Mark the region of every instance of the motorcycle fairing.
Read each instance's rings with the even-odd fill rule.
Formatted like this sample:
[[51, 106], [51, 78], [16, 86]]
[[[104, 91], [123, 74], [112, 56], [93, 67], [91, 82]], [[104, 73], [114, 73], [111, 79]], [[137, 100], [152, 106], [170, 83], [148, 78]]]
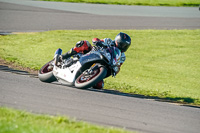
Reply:
[[[54, 67], [53, 72], [54, 75], [59, 81], [60, 79], [68, 82], [72, 84], [73, 84], [75, 80], [81, 73], [87, 69], [88, 69], [94, 64], [99, 63], [103, 65], [108, 65], [109, 63], [109, 58], [114, 59], [113, 65], [117, 64], [116, 55], [118, 54], [115, 54], [121, 52], [118, 49], [112, 48], [110, 49], [106, 49], [110, 51], [106, 51], [103, 53], [101, 53], [97, 51], [92, 51], [87, 54], [80, 56], [79, 61], [78, 61], [70, 66], [69, 67], [61, 68], [60, 68], [56, 66]], [[108, 58], [108, 54], [107, 56], [106, 53], [113, 53], [116, 52], [114, 55], [114, 56]], [[108, 71], [107, 76], [110, 76], [111, 72], [112, 71]], [[120, 58], [119, 56], [118, 58]], [[116, 51], [117, 50], [117, 53]]]
[[61, 79], [68, 82], [72, 84], [74, 83], [77, 72], [81, 67], [82, 66], [80, 62], [78, 60], [76, 63], [68, 67], [63, 69], [56, 66], [54, 66], [53, 73], [54, 75], [58, 80]]
[[86, 64], [86, 63], [95, 61], [96, 62], [101, 61], [103, 57], [102, 56], [99, 52], [94, 51], [92, 52], [91, 52], [85, 55], [81, 56], [79, 60], [81, 64], [82, 65]]
[[98, 52], [94, 51], [91, 52], [87, 54], [82, 56], [79, 60], [82, 66], [80, 71], [82, 71], [82, 72], [89, 68], [95, 63], [105, 64], [105, 60], [104, 60], [102, 55]]

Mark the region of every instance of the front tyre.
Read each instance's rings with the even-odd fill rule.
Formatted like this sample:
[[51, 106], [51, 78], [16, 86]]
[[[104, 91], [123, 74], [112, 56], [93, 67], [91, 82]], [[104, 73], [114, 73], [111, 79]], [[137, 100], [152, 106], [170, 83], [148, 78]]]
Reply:
[[40, 81], [50, 83], [57, 80], [53, 74], [53, 69], [49, 71], [48, 69], [49, 65], [50, 63], [51, 65], [51, 62], [55, 61], [53, 60], [52, 60], [47, 63], [40, 69], [38, 73], [38, 78], [39, 76]]
[[101, 66], [98, 67], [98, 68], [89, 73], [88, 70], [90, 69], [85, 70], [75, 81], [75, 86], [78, 88], [84, 89], [87, 88], [94, 86], [94, 85], [106, 77], [107, 73], [107, 69], [105, 67]]

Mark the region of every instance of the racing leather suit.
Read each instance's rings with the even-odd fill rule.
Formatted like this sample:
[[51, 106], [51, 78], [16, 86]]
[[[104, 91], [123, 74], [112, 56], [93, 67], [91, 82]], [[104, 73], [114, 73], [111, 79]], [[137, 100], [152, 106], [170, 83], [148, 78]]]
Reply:
[[[62, 55], [62, 59], [65, 59], [74, 55], [78, 53], [86, 54], [87, 53], [92, 49], [92, 45], [87, 41], [86, 40], [82, 40], [82, 41], [77, 42], [75, 47], [71, 48], [70, 51], [69, 51], [66, 53]], [[99, 38], [94, 38], [92, 39], [93, 45], [103, 47], [105, 48], [109, 46], [115, 46], [114, 40], [113, 42], [110, 38], [105, 38], [100, 40]], [[124, 53], [123, 51], [121, 54], [120, 63], [121, 66], [124, 62], [126, 58], [125, 54]]]
[[[76, 47], [71, 48], [70, 51], [69, 51], [61, 56], [62, 59], [65, 59], [70, 57], [78, 53], [86, 54], [87, 53], [92, 50], [92, 45], [87, 41], [86, 40], [82, 40], [82, 41], [77, 42], [75, 46]], [[100, 39], [98, 38], [93, 38], [92, 41], [93, 45], [101, 47], [106, 48], [109, 46], [115, 46], [115, 42], [113, 41], [109, 38]], [[124, 52], [121, 53], [120, 62], [120, 66], [119, 64], [118, 69], [116, 73], [117, 74], [120, 70], [121, 65], [123, 64], [126, 58], [125, 54], [124, 53]], [[94, 86], [93, 88], [102, 89], [104, 85], [103, 79], [102, 81], [101, 81]]]

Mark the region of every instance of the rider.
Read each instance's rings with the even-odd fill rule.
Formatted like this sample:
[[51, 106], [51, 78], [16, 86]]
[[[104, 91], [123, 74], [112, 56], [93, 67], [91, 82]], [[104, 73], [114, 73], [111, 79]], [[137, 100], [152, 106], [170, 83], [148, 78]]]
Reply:
[[[121, 32], [114, 38], [116, 39], [112, 41], [110, 38], [101, 39], [97, 38], [93, 38], [92, 41], [93, 45], [105, 48], [109, 46], [114, 46], [121, 50], [121, 52], [120, 65], [118, 70], [117, 73], [119, 72], [121, 66], [125, 60], [126, 57], [125, 56], [124, 51], [125, 53], [131, 44], [131, 40], [130, 36], [125, 33]], [[64, 59], [66, 59], [78, 53], [86, 54], [88, 52], [92, 49], [92, 46], [88, 41], [84, 40], [83, 40], [76, 43], [75, 47], [71, 48], [71, 50], [66, 53], [62, 55], [61, 56], [61, 60]], [[103, 88], [104, 84], [103, 80], [102, 80], [93, 87], [94, 88], [100, 89]]]

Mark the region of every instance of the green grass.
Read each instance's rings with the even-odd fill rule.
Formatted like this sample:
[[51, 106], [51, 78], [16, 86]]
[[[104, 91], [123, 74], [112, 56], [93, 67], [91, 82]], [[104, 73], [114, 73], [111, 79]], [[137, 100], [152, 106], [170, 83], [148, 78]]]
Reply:
[[32, 114], [24, 111], [20, 111], [12, 109], [4, 108], [0, 107], [0, 133], [127, 133], [129, 132], [121, 129], [113, 128], [107, 128], [99, 126], [96, 126], [85, 122], [72, 120], [64, 116], [56, 116], [42, 115]]
[[[126, 53], [126, 62], [122, 65], [120, 73], [114, 78], [110, 77], [105, 80], [105, 89], [115, 89], [123, 92], [168, 99], [175, 101], [193, 104], [200, 105], [200, 62], [200, 30], [123, 30], [132, 37], [132, 45]], [[77, 41], [85, 39], [91, 41], [92, 38], [97, 37], [102, 38], [109, 37], [113, 39], [120, 31], [118, 30], [68, 30], [64, 31], [52, 31], [30, 34], [23, 34], [4, 36], [0, 36], [0, 57], [6, 60], [17, 63], [19, 65], [32, 68], [37, 70], [48, 61], [52, 59], [55, 51], [58, 48], [62, 48], [64, 53], [66, 52], [75, 45]]]
[[83, 3], [87, 3], [104, 4], [109, 4], [126, 5], [140, 5], [157, 6], [199, 6], [200, 4], [200, 0], [43, 0], [46, 1], [52, 1], [69, 2]]

